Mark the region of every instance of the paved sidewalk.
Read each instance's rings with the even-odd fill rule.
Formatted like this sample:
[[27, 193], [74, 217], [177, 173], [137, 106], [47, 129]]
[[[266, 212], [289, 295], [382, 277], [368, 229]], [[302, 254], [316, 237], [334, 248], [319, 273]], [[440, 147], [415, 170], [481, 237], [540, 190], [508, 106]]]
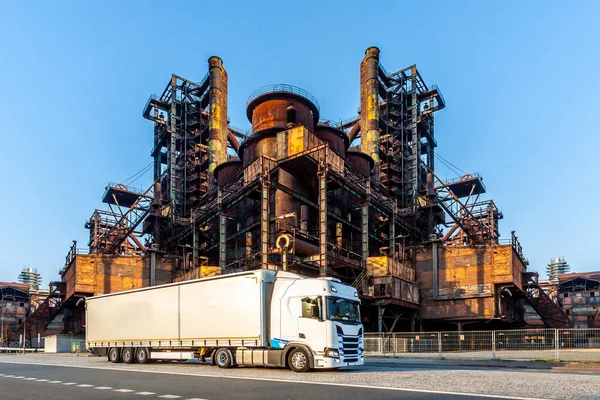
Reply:
[[600, 370], [600, 363], [574, 362], [558, 362], [536, 361], [508, 360], [487, 361], [481, 360], [431, 359], [400, 357], [392, 357], [370, 356], [365, 358], [366, 362], [372, 364], [397, 364], [416, 365], [433, 366], [437, 365], [448, 366], [462, 366], [479, 367], [502, 368], [518, 368], [541, 369], [562, 369], [585, 370]]

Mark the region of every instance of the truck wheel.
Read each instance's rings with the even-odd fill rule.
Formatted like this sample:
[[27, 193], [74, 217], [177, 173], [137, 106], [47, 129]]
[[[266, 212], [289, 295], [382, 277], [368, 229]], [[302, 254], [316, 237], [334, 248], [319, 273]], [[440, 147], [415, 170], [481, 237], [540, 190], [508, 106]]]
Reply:
[[110, 348], [108, 352], [108, 360], [111, 362], [115, 363], [119, 363], [122, 361], [121, 356], [120, 349], [118, 348]]
[[233, 359], [232, 354], [228, 349], [224, 348], [221, 348], [216, 351], [214, 356], [215, 358], [215, 363], [218, 367], [223, 368], [229, 368], [233, 365], [232, 357]]
[[145, 364], [149, 362], [149, 351], [145, 348], [137, 348], [135, 352], [135, 358], [136, 362], [141, 364]]
[[127, 347], [123, 349], [122, 355], [122, 359], [124, 363], [130, 364], [134, 362], [135, 360], [134, 349], [130, 347]]
[[292, 371], [297, 372], [307, 372], [310, 368], [309, 356], [305, 350], [301, 348], [294, 348], [290, 353], [288, 357], [288, 361], [289, 367]]

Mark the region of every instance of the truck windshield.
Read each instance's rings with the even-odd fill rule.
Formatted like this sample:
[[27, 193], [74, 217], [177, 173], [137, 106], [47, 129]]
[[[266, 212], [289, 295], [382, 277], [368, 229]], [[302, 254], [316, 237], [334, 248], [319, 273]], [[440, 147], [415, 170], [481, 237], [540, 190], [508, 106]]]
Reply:
[[327, 319], [345, 322], [356, 323], [360, 323], [360, 319], [359, 302], [335, 297], [327, 297]]

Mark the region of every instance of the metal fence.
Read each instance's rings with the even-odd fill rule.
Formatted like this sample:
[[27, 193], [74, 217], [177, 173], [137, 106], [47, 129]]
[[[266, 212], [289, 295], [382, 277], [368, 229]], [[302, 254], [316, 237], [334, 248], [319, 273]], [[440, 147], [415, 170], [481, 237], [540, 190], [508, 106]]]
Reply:
[[364, 339], [365, 355], [407, 358], [473, 360], [524, 360], [600, 362], [600, 329], [525, 329], [523, 330], [488, 331], [397, 333], [366, 333]]

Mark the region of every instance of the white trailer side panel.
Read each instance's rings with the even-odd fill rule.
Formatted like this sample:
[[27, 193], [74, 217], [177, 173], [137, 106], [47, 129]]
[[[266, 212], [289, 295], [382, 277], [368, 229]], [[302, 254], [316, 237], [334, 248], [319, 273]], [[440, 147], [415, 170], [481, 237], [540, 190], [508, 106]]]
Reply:
[[246, 273], [177, 283], [100, 296], [87, 299], [86, 325], [87, 341], [91, 347], [104, 347], [112, 345], [125, 345], [120, 342], [143, 342], [143, 346], [166, 346], [165, 341], [172, 341], [168, 346], [195, 346], [202, 345], [196, 341], [205, 341], [207, 345], [223, 344], [223, 341], [230, 341], [232, 345], [260, 345], [261, 329], [261, 294], [263, 271], [251, 273]]
[[155, 340], [178, 340], [178, 286], [167, 286], [145, 290], [128, 292], [88, 299], [86, 303], [87, 310], [86, 333], [88, 342], [146, 341]]
[[184, 285], [180, 287], [181, 308], [180, 328], [181, 340], [234, 338], [241, 339], [260, 339], [260, 290], [262, 283], [257, 282], [257, 276], [253, 274], [232, 277]]

